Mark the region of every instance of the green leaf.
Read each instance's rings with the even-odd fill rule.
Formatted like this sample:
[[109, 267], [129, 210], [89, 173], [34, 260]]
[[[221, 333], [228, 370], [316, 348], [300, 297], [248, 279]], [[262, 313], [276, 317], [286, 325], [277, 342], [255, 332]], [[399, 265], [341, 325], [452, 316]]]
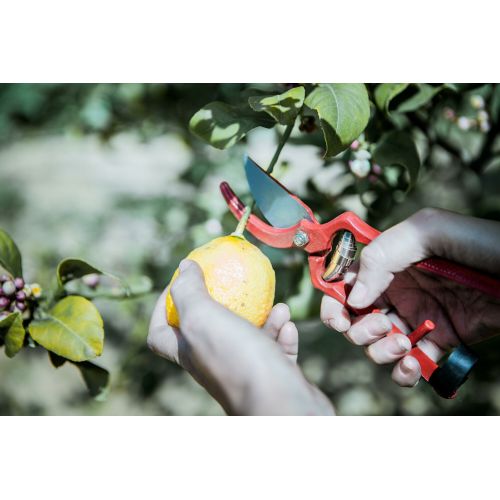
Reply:
[[[375, 100], [378, 107], [386, 113], [393, 111], [404, 113], [414, 111], [430, 102], [434, 96], [444, 90], [449, 90], [456, 91], [455, 87], [451, 84], [446, 84], [435, 86], [424, 83], [406, 84], [395, 83], [393, 84], [379, 84], [375, 90]], [[393, 101], [398, 96], [397, 102]]]
[[230, 147], [240, 140], [251, 130], [259, 126], [270, 128], [276, 124], [267, 114], [254, 112], [246, 103], [238, 106], [232, 106], [222, 102], [215, 101], [207, 105], [197, 112], [191, 119], [189, 124], [191, 131], [201, 139], [207, 142], [218, 149], [225, 149]]
[[405, 90], [410, 85], [406, 83], [384, 83], [378, 85], [375, 90], [374, 94], [375, 102], [378, 108], [382, 111], [389, 113], [389, 107], [391, 102], [394, 98]]
[[87, 361], [84, 362], [74, 363], [80, 371], [89, 392], [92, 397], [99, 401], [105, 400], [107, 395], [110, 378], [109, 372], [105, 369]]
[[10, 236], [0, 228], [0, 264], [4, 269], [15, 277], [22, 277], [22, 259], [18, 248]]
[[0, 335], [3, 337], [5, 345], [5, 354], [10, 358], [14, 357], [21, 349], [23, 347], [25, 335], [21, 314], [17, 312], [11, 314], [0, 321]]
[[334, 156], [349, 146], [364, 130], [368, 122], [370, 114], [370, 109], [368, 95], [364, 84], [330, 84], [321, 84], [312, 91], [305, 100], [305, 105], [318, 114], [326, 145], [326, 157]]
[[85, 298], [77, 296], [69, 296], [59, 301], [43, 319], [33, 321], [29, 327], [30, 334], [33, 339], [48, 350], [72, 361], [86, 361], [100, 355], [103, 348], [104, 336], [103, 321], [96, 307]]
[[63, 260], [59, 263], [56, 271], [58, 282], [61, 286], [72, 280], [77, 279], [89, 274], [105, 274], [103, 271], [80, 259], [72, 258], [68, 258]]
[[411, 97], [400, 104], [397, 108], [397, 112], [409, 112], [414, 111], [418, 109], [426, 104], [431, 101], [434, 96], [443, 90], [447, 86], [433, 86], [425, 83], [423, 84], [415, 84], [418, 90], [416, 94]]
[[248, 101], [251, 108], [255, 111], [259, 112], [263, 111], [267, 113], [279, 123], [283, 125], [288, 125], [294, 122], [304, 103], [305, 91], [304, 87], [300, 86], [291, 89], [281, 94], [272, 96], [255, 96], [249, 97]]
[[407, 170], [409, 177], [409, 181], [408, 190], [412, 189], [417, 182], [420, 165], [420, 158], [414, 142], [410, 135], [404, 132], [398, 131], [392, 131], [383, 136], [377, 145], [373, 153], [373, 161], [383, 167], [400, 165]]
[[[152, 286], [151, 281], [146, 277], [147, 283], [142, 282], [140, 287], [135, 287], [139, 289], [132, 289], [129, 283], [110, 273], [103, 271], [80, 259], [74, 258], [67, 258], [60, 262], [56, 272], [59, 285], [64, 287], [66, 292], [70, 294], [83, 295], [89, 297], [98, 297], [109, 296], [121, 298], [141, 295], [149, 292]], [[100, 284], [97, 290], [89, 290], [89, 287], [82, 284], [71, 284], [75, 286], [68, 285], [69, 283], [90, 274], [97, 274], [106, 276], [116, 281], [117, 284], [110, 288]]]

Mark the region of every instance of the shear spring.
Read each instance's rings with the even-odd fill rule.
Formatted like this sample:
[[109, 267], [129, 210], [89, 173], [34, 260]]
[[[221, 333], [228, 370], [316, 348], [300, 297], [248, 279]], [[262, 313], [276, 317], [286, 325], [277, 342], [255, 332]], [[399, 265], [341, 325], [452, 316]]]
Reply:
[[340, 280], [353, 262], [356, 252], [356, 241], [352, 233], [348, 231], [344, 231], [340, 237], [331, 258], [330, 262], [322, 276], [323, 280], [328, 281], [335, 281]]

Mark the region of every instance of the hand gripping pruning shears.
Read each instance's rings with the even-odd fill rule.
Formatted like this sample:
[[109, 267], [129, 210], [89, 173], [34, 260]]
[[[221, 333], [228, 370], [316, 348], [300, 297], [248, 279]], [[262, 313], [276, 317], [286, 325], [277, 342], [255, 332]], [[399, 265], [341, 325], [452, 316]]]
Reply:
[[[250, 215], [246, 228], [252, 235], [265, 244], [277, 248], [299, 248], [307, 252], [312, 286], [346, 305], [348, 290], [342, 277], [356, 257], [356, 243], [368, 244], [381, 233], [350, 212], [346, 212], [328, 222], [320, 224], [309, 207], [248, 157], [245, 157], [245, 170], [251, 193], [257, 206], [270, 224], [266, 223], [255, 215]], [[441, 397], [453, 398], [460, 386], [464, 383], [477, 360], [476, 355], [464, 344], [456, 348], [441, 365], [437, 364], [418, 347], [417, 343], [436, 327], [431, 320], [426, 320], [407, 336], [413, 345], [410, 353], [420, 364], [422, 375]], [[493, 278], [456, 263], [438, 258], [429, 258], [413, 265], [418, 269], [455, 281], [462, 285], [480, 290], [484, 293], [500, 298], [500, 283]], [[231, 211], [239, 221], [246, 208], [227, 183], [223, 182], [219, 187]], [[395, 324], [389, 334], [402, 333]], [[377, 312], [373, 307], [362, 312]]]

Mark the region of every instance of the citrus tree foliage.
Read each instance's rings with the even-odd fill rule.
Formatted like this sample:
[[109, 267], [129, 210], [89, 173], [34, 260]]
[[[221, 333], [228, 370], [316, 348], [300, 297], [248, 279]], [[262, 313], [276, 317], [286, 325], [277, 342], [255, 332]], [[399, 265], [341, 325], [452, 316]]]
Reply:
[[190, 121], [190, 129], [197, 137], [219, 149], [229, 148], [242, 139], [253, 128], [275, 126], [282, 137], [279, 150], [291, 135], [291, 130], [296, 126], [305, 134], [304, 138], [291, 137], [290, 142], [321, 145], [326, 166], [335, 159], [343, 162], [354, 177], [352, 188], [372, 214], [387, 212], [418, 182], [421, 166], [430, 156], [435, 146], [474, 172], [482, 172], [494, 158], [494, 139], [499, 130], [500, 87], [495, 85], [431, 84], [386, 83], [378, 84], [321, 83], [317, 84], [290, 84], [262, 89], [249, 87], [241, 95], [240, 99], [230, 105], [220, 101], [208, 103], [193, 115]]
[[[0, 268], [2, 272], [0, 276], [0, 345], [4, 346], [5, 354], [12, 359], [22, 348], [40, 346], [47, 350], [52, 363], [56, 368], [69, 361], [79, 368], [91, 395], [103, 397], [109, 381], [109, 373], [104, 369], [90, 362], [102, 354], [104, 343], [104, 327], [102, 318], [98, 310], [91, 300], [94, 296], [124, 298], [150, 291], [148, 283], [143, 289], [133, 290], [120, 279], [106, 273], [80, 259], [73, 258], [64, 260], [59, 263], [54, 278], [54, 288], [45, 290], [37, 283], [28, 284], [24, 282], [21, 254], [16, 244], [6, 232], [0, 229]], [[101, 282], [100, 276], [108, 274], [112, 282], [110, 287]]]

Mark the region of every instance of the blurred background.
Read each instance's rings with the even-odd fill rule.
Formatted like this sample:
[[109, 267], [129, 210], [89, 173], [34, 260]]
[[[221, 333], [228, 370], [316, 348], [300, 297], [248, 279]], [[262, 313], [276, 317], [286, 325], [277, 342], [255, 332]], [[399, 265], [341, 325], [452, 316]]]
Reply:
[[[247, 87], [242, 84], [109, 84], [84, 85], [44, 84], [0, 85], [0, 226], [10, 233], [22, 251], [26, 280], [48, 286], [54, 278], [55, 266], [62, 257], [80, 257], [105, 270], [129, 278], [148, 276], [153, 282], [153, 293], [125, 301], [99, 299], [96, 303], [104, 318], [106, 335], [104, 354], [95, 362], [111, 371], [111, 382], [107, 397], [97, 402], [89, 396], [77, 369], [68, 363], [56, 370], [42, 348], [24, 349], [12, 360], [0, 353], [0, 415], [222, 415], [222, 409], [184, 371], [152, 354], [145, 345], [150, 314], [157, 298], [180, 261], [193, 248], [234, 229], [235, 223], [220, 195], [218, 185], [224, 179], [244, 198], [248, 191], [241, 158], [247, 151], [259, 164], [268, 164], [276, 149], [277, 131], [259, 128], [250, 132], [244, 141], [222, 152], [196, 139], [188, 130], [189, 119], [201, 107], [213, 100], [232, 101]], [[282, 153], [274, 174], [290, 189], [303, 198], [324, 221], [350, 209], [382, 231], [424, 206], [441, 207], [468, 214], [500, 220], [500, 163], [491, 129], [499, 112], [488, 109], [494, 91], [491, 85], [462, 86], [459, 92], [436, 99], [410, 123], [423, 165], [417, 186], [409, 194], [399, 189], [362, 196], [359, 178], [343, 158], [324, 160], [320, 132], [297, 127]], [[349, 344], [342, 336], [326, 329], [318, 319], [321, 294], [311, 287], [304, 253], [261, 247], [272, 261], [277, 273], [277, 301], [287, 301], [301, 333], [299, 362], [307, 377], [329, 396], [341, 415], [371, 415], [499, 414], [500, 408], [500, 340], [491, 340], [476, 347], [482, 361], [454, 401], [442, 400], [423, 382], [413, 390], [399, 388], [390, 381], [390, 367], [373, 366], [364, 356], [363, 350]], [[481, 126], [480, 112], [488, 113], [488, 126]]]

